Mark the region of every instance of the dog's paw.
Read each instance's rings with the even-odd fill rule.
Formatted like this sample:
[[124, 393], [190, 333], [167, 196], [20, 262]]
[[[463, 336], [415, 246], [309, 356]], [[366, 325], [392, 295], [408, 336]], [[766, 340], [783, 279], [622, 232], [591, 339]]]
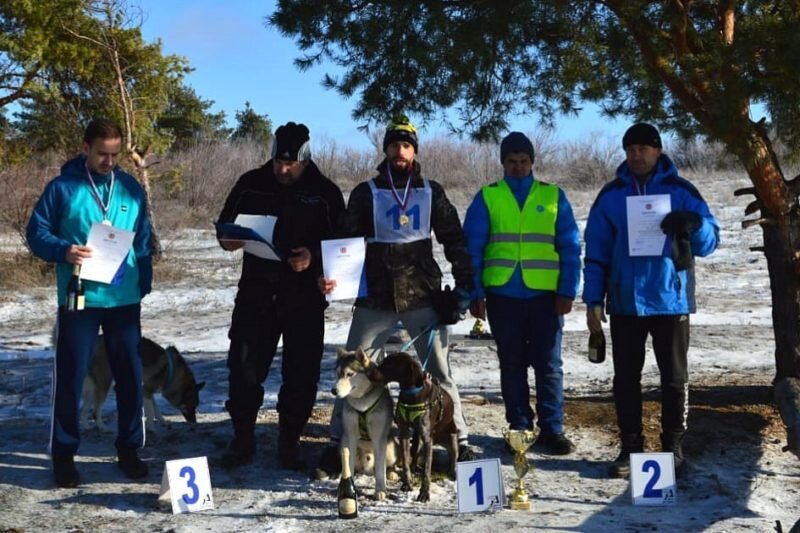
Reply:
[[417, 498], [416, 501], [424, 503], [430, 501], [430, 495], [428, 491], [424, 490], [421, 489]]
[[400, 477], [397, 472], [391, 471], [387, 471], [387, 480], [394, 482], [399, 481]]
[[376, 490], [374, 497], [375, 501], [380, 501], [378, 502], [386, 501], [387, 497], [387, 495], [385, 491], [378, 491]]

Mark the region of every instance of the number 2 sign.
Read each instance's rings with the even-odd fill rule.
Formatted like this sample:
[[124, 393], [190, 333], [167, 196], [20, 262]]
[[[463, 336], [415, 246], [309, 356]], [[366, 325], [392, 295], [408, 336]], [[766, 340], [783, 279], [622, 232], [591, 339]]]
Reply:
[[672, 453], [634, 453], [630, 455], [631, 479], [631, 491], [634, 505], [675, 505], [677, 500], [677, 488], [675, 480], [674, 457]]
[[206, 510], [214, 508], [209, 471], [206, 456], [168, 461], [166, 462], [162, 477], [159, 500], [164, 501], [171, 501], [173, 514]]
[[495, 458], [481, 460], [460, 462], [456, 464], [456, 482], [458, 513], [480, 512], [490, 509], [502, 509], [505, 502], [505, 494], [502, 486], [501, 467], [500, 460]]

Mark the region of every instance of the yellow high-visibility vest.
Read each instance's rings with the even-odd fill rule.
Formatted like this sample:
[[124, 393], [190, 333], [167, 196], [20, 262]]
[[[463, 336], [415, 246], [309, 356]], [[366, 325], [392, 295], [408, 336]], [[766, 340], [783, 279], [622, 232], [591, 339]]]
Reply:
[[524, 284], [531, 289], [556, 291], [558, 282], [560, 262], [555, 246], [555, 228], [558, 209], [559, 190], [557, 186], [534, 181], [521, 210], [511, 189], [504, 179], [496, 184], [483, 187], [481, 191], [490, 216], [490, 239], [484, 251], [482, 279], [484, 287], [506, 285], [519, 263]]

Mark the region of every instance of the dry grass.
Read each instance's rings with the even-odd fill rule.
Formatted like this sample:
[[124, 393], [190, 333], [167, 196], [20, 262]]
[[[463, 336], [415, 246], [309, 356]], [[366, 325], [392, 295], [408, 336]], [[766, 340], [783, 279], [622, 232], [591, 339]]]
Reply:
[[15, 253], [0, 253], [0, 289], [6, 289], [13, 290], [52, 285], [55, 283], [55, 273], [53, 265], [44, 262], [33, 257], [27, 252], [19, 252]]

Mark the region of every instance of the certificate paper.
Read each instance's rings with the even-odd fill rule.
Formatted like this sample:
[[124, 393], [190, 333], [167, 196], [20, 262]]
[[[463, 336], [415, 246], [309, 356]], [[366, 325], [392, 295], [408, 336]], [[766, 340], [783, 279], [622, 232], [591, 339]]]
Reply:
[[331, 293], [326, 295], [327, 301], [351, 299], [365, 295], [360, 293], [362, 274], [365, 258], [365, 242], [363, 238], [351, 238], [321, 241], [321, 248], [324, 278], [336, 281], [336, 287]]
[[665, 194], [659, 195], [630, 196], [626, 198], [629, 256], [662, 256], [666, 236], [659, 225], [663, 219], [671, 210], [671, 204], [670, 195]]
[[245, 242], [244, 251], [261, 258], [278, 261], [283, 260], [272, 243], [274, 229], [277, 219], [273, 216], [238, 214], [234, 223], [224, 223], [216, 224], [216, 228], [221, 234], [220, 239], [241, 240]]
[[99, 223], [94, 223], [91, 227], [86, 245], [92, 249], [92, 256], [84, 260], [81, 267], [80, 277], [85, 280], [95, 281], [108, 284], [112, 282], [115, 275], [127, 258], [132, 246], [135, 233]]

